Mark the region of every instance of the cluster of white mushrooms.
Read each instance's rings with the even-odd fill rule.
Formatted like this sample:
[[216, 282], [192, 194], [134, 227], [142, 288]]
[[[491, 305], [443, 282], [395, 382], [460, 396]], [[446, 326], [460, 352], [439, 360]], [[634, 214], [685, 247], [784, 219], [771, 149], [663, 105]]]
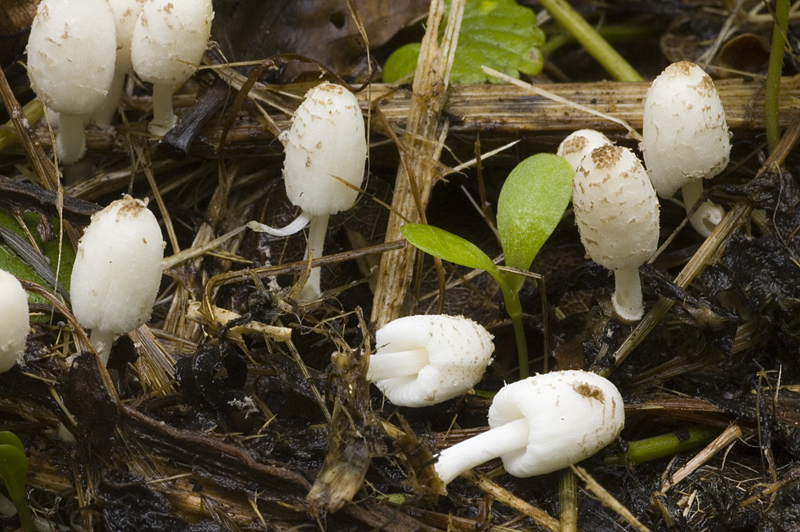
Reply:
[[33, 87], [43, 104], [59, 114], [56, 150], [61, 163], [72, 164], [85, 154], [84, 125], [93, 118], [99, 126], [108, 126], [118, 105], [125, 77], [133, 69], [141, 80], [153, 83], [154, 117], [150, 125], [151, 134], [162, 135], [174, 125], [175, 119], [172, 109], [172, 89], [186, 81], [195, 71], [205, 51], [214, 14], [210, 0], [72, 0], [41, 0], [32, 25], [27, 49], [29, 73]]
[[[730, 136], [722, 103], [710, 77], [699, 66], [686, 62], [679, 62], [671, 65], [652, 82], [644, 104], [642, 141], [640, 145], [644, 158], [644, 166], [631, 150], [613, 145], [606, 137], [596, 131], [578, 130], [563, 141], [558, 151], [575, 169], [573, 200], [575, 219], [587, 254], [596, 262], [614, 271], [616, 286], [612, 301], [616, 314], [625, 321], [632, 322], [641, 319], [644, 310], [638, 268], [656, 252], [659, 233], [659, 205], [655, 194], [667, 199], [682, 188], [685, 209], [690, 213], [702, 195], [702, 180], [714, 177], [728, 165], [730, 153]], [[721, 207], [707, 201], [697, 207], [690, 219], [692, 225], [704, 238], [710, 234], [725, 214]]]

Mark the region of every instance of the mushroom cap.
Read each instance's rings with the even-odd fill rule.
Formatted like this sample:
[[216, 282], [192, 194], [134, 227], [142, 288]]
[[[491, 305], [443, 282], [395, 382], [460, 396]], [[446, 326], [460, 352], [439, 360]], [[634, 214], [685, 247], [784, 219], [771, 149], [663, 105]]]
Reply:
[[155, 84], [168, 85], [180, 84], [193, 75], [205, 52], [211, 29], [214, 13], [211, 0], [146, 0], [133, 31], [131, 46], [131, 57], [134, 70], [141, 79]]
[[108, 0], [112, 13], [115, 25], [117, 46], [115, 71], [124, 73], [130, 71], [132, 67], [131, 52], [131, 42], [134, 30], [140, 13], [146, 0]]
[[643, 140], [640, 146], [649, 175], [660, 197], [669, 198], [689, 180], [714, 177], [727, 166], [730, 156], [730, 135], [722, 103], [712, 80], [701, 68], [694, 64], [682, 61], [670, 65], [653, 81], [647, 93], [643, 114]]
[[596, 148], [605, 145], [611, 145], [612, 143], [605, 135], [598, 131], [589, 129], [582, 129], [574, 132], [565, 138], [558, 147], [557, 154], [566, 160], [572, 167], [575, 172], [584, 157], [589, 154]]
[[[291, 128], [279, 136], [285, 147], [284, 176], [287, 195], [291, 202], [313, 216], [327, 215], [350, 209], [356, 201], [363, 178], [367, 151], [364, 123], [358, 101], [353, 94], [340, 86], [326, 82], [314, 87], [306, 93], [304, 101], [298, 108], [292, 118]], [[344, 185], [336, 177], [354, 186], [356, 190]]]
[[396, 319], [376, 332], [377, 351], [371, 356], [379, 357], [386, 353], [423, 349], [427, 351], [429, 363], [414, 376], [405, 376], [379, 380], [374, 383], [392, 403], [399, 406], [420, 407], [433, 405], [461, 395], [474, 386], [480, 380], [491, 360], [494, 349], [493, 336], [482, 326], [470, 319], [460, 316], [438, 315], [417, 315]]
[[164, 243], [160, 227], [153, 213], [146, 208], [146, 203], [126, 195], [92, 216], [92, 220], [80, 240], [71, 278], [70, 292], [74, 314], [83, 327], [120, 334], [133, 330], [143, 324], [150, 316], [161, 280]]
[[597, 148], [584, 158], [575, 175], [573, 186], [573, 203], [575, 218], [584, 247], [591, 259], [609, 269], [636, 268], [656, 252], [659, 233], [659, 206], [654, 189], [641, 163], [630, 149], [618, 146], [608, 145]]
[[624, 427], [624, 403], [618, 390], [610, 381], [594, 373], [583, 371], [559, 371], [535, 376], [507, 385], [497, 393], [489, 410], [488, 419], [490, 428], [498, 427], [522, 418], [527, 419], [529, 436], [526, 448], [505, 454], [501, 458], [507, 472], [516, 477], [526, 477], [544, 474], [564, 468], [588, 458], [613, 441]]
[[116, 42], [114, 22], [108, 3], [104, 0], [44, 0], [39, 4], [31, 29], [27, 47], [28, 69], [37, 95], [47, 107], [64, 114], [74, 116], [90, 114], [103, 102], [112, 81], [116, 57]]
[[29, 327], [29, 316], [28, 297], [17, 278], [7, 271], [0, 269], [0, 316], [0, 363], [0, 373], [7, 371], [16, 363], [20, 361], [24, 353]]

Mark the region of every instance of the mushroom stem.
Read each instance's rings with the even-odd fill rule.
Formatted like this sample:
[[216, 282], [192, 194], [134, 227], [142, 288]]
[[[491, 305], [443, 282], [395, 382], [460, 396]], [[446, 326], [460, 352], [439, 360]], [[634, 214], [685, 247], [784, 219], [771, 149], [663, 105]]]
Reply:
[[117, 110], [122, 92], [125, 79], [126, 79], [126, 72], [115, 71], [111, 84], [105, 99], [99, 108], [93, 113], [93, 121], [98, 127], [105, 128], [109, 127]]
[[57, 144], [58, 160], [63, 164], [73, 164], [85, 155], [86, 148], [84, 132], [84, 115], [67, 115], [63, 113], [59, 113], [59, 131], [57, 137]]
[[430, 363], [430, 358], [427, 349], [423, 348], [409, 350], [392, 352], [382, 352], [370, 356], [369, 367], [366, 377], [368, 381], [373, 381], [408, 376], [416, 376], [420, 370]]
[[114, 337], [114, 332], [99, 330], [95, 328], [90, 334], [90, 340], [101, 359], [104, 366], [107, 364], [110, 354], [111, 345], [112, 345]]
[[633, 268], [615, 269], [615, 291], [612, 297], [612, 301], [615, 311], [621, 319], [631, 322], [640, 320], [644, 311], [642, 296], [641, 286], [638, 268]]
[[[700, 235], [707, 238], [720, 222], [725, 214], [725, 210], [718, 205], [710, 201], [706, 201], [699, 206], [690, 219], [691, 224]], [[687, 213], [691, 211], [693, 207], [703, 195], [703, 183], [702, 179], [692, 179], [682, 186], [682, 190], [684, 203]]]
[[[311, 216], [309, 223], [309, 228], [308, 243], [305, 258], [307, 260], [311, 257], [318, 258], [323, 255], [324, 242], [330, 215], [328, 213], [316, 216]], [[320, 268], [316, 267], [311, 269], [310, 275], [305, 285], [299, 295], [298, 300], [302, 302], [308, 302], [318, 298], [321, 294], [320, 283]]]
[[147, 129], [154, 135], [163, 136], [175, 125], [177, 119], [173, 111], [172, 92], [172, 84], [160, 84], [154, 83], [152, 99], [153, 107], [153, 119]]
[[446, 485], [463, 472], [493, 459], [518, 450], [524, 451], [528, 444], [528, 421], [523, 417], [492, 429], [459, 443], [441, 452], [435, 465], [435, 470], [444, 483]]

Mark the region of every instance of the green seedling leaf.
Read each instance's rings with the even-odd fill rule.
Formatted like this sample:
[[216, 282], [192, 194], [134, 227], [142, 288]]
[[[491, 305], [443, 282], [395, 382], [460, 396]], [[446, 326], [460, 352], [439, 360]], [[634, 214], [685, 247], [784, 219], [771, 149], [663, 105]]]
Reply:
[[28, 469], [28, 461], [22, 444], [18, 437], [10, 432], [0, 432], [0, 477], [17, 509], [22, 525], [28, 530], [34, 529], [31, 513], [25, 498], [25, 486]]
[[[500, 83], [497, 79], [484, 73], [481, 68], [485, 65], [518, 79], [520, 74], [536, 75], [541, 71], [543, 61], [540, 47], [544, 45], [545, 39], [544, 33], [537, 26], [534, 12], [528, 8], [520, 6], [513, 0], [467, 0], [464, 12], [455, 56], [450, 78], [451, 83], [463, 84]], [[397, 49], [388, 59], [384, 67], [384, 82], [391, 83], [415, 71], [420, 48], [420, 43], [412, 43]], [[446, 15], [440, 29], [440, 39], [446, 23]]]
[[503, 274], [486, 254], [470, 242], [443, 229], [428, 225], [420, 224], [406, 224], [401, 228], [401, 232], [410, 243], [419, 249], [431, 255], [465, 267], [484, 270], [492, 276], [501, 286], [505, 290], [507, 286], [506, 280]]
[[[527, 158], [514, 168], [504, 184], [498, 200], [497, 215], [497, 227], [505, 257], [506, 265], [522, 270], [528, 270], [539, 250], [558, 224], [570, 201], [572, 192], [573, 171], [570, 165], [562, 158], [552, 154], [542, 153]], [[507, 277], [512, 290], [517, 293], [525, 282], [523, 277], [516, 275]]]

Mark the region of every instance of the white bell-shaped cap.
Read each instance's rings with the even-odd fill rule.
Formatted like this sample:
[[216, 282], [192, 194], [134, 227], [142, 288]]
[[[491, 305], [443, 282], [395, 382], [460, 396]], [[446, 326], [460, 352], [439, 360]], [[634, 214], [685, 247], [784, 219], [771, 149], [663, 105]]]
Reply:
[[47, 107], [66, 115], [76, 116], [90, 114], [103, 102], [112, 81], [116, 56], [116, 42], [114, 22], [107, 0], [42, 0], [38, 7], [31, 29], [27, 47], [28, 69], [37, 95]]
[[589, 154], [596, 148], [606, 145], [611, 145], [612, 143], [604, 134], [598, 131], [589, 129], [582, 129], [572, 133], [561, 142], [557, 151], [557, 155], [565, 159], [570, 165], [576, 171], [584, 157]]
[[146, 0], [107, 0], [111, 9], [115, 24], [117, 48], [116, 61], [116, 71], [123, 73], [127, 72], [132, 69], [131, 50], [131, 43], [134, 29], [145, 1]]
[[152, 311], [161, 280], [164, 243], [160, 227], [154, 215], [147, 207], [146, 203], [126, 195], [94, 215], [79, 244], [71, 278], [70, 294], [74, 314], [83, 327], [118, 334], [127, 333], [146, 322]]
[[712, 80], [699, 66], [685, 61], [671, 64], [652, 83], [647, 93], [643, 114], [643, 140], [640, 145], [648, 173], [659, 196], [669, 198], [688, 181], [698, 179], [709, 179], [720, 173], [728, 164], [731, 150], [730, 135], [722, 103]]
[[576, 173], [573, 185], [573, 204], [576, 221], [584, 247], [592, 260], [609, 269], [637, 268], [657, 250], [659, 231], [659, 205], [652, 185], [640, 161], [631, 150], [619, 146], [607, 145], [596, 149], [584, 158]]
[[[355, 202], [363, 180], [367, 153], [364, 123], [358, 101], [354, 95], [341, 86], [326, 82], [314, 87], [306, 93], [304, 102], [299, 106], [292, 118], [291, 128], [280, 135], [285, 150], [284, 175], [287, 196], [293, 204], [312, 216], [330, 215], [351, 208]], [[352, 188], [339, 181], [340, 179], [356, 188]]]
[[377, 351], [371, 356], [367, 379], [375, 383], [391, 402], [399, 406], [419, 407], [432, 405], [451, 399], [468, 391], [480, 380], [491, 360], [494, 348], [493, 337], [484, 327], [463, 316], [435, 315], [418, 315], [395, 319], [376, 332]]
[[525, 447], [501, 456], [506, 471], [514, 476], [525, 477], [544, 474], [561, 469], [590, 457], [613, 441], [624, 427], [624, 403], [618, 390], [610, 381], [592, 372], [580, 371], [559, 371], [536, 376], [505, 386], [495, 397], [489, 411], [488, 419], [491, 430], [521, 418], [527, 419], [528, 440]]
[[0, 321], [0, 373], [7, 371], [16, 363], [20, 361], [24, 353], [26, 341], [29, 330], [29, 316], [28, 297], [17, 278], [7, 271], [0, 269]]
[[133, 31], [131, 46], [131, 57], [134, 70], [141, 79], [156, 84], [176, 85], [184, 82], [194, 73], [203, 57], [210, 34], [214, 13], [211, 0], [146, 0]]

